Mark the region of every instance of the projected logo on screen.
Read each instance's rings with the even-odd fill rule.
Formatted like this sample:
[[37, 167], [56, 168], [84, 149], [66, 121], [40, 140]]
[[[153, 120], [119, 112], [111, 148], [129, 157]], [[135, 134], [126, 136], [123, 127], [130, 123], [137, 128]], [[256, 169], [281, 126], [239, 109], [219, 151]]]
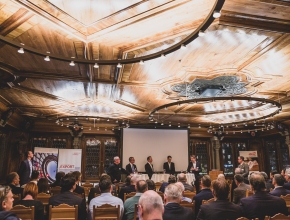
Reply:
[[58, 154], [52, 153], [40, 153], [38, 152], [34, 154], [34, 169], [39, 171], [41, 179], [42, 178], [44, 177], [47, 178], [50, 183], [54, 182], [57, 169], [57, 158]]

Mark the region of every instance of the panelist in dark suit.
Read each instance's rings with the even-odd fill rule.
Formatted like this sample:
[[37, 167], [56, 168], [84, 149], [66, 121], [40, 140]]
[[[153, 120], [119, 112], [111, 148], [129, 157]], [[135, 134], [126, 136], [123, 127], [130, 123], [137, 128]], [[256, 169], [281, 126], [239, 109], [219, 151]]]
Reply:
[[148, 156], [147, 159], [147, 163], [145, 165], [145, 170], [149, 177], [150, 180], [154, 172], [153, 163], [152, 165], [153, 160], [151, 156]]
[[134, 165], [135, 161], [134, 157], [129, 157], [129, 164], [126, 165], [126, 171], [129, 173], [133, 173], [133, 174], [138, 172], [136, 165], [135, 164]]
[[25, 152], [26, 160], [22, 161], [19, 168], [18, 172], [17, 172], [20, 178], [20, 184], [21, 186], [29, 182], [32, 173], [33, 167], [32, 161], [33, 155], [32, 151]]
[[126, 170], [121, 167], [120, 162], [121, 162], [119, 157], [117, 156], [115, 156], [114, 159], [114, 163], [110, 165], [108, 172], [108, 174], [111, 178], [112, 183], [117, 183], [121, 181], [121, 173], [125, 173], [126, 175], [130, 175], [130, 173], [126, 171]]
[[198, 194], [199, 190], [199, 172], [201, 172], [201, 168], [200, 164], [196, 159], [195, 155], [191, 155], [190, 158], [191, 162], [190, 160], [188, 167], [187, 168], [187, 172], [192, 173], [195, 175], [195, 180], [194, 184], [196, 188], [196, 191]]
[[172, 159], [172, 157], [170, 156], [167, 157], [167, 163], [166, 161], [163, 165], [163, 170], [165, 170], [165, 173], [174, 175], [175, 173], [175, 165], [172, 161], [171, 163]]
[[243, 156], [239, 156], [238, 158], [238, 162], [239, 164], [238, 168], [241, 168], [241, 174], [244, 178], [244, 182], [247, 183], [248, 183], [249, 168], [248, 163], [247, 165], [244, 161], [244, 157]]
[[273, 184], [276, 187], [269, 193], [275, 196], [280, 197], [281, 195], [284, 196], [288, 194], [290, 194], [290, 190], [285, 189], [283, 186], [285, 182], [285, 177], [283, 175], [279, 174], [275, 174], [272, 180]]
[[266, 188], [265, 181], [264, 177], [259, 173], [253, 173], [250, 177], [250, 184], [252, 188], [252, 189], [255, 193], [251, 196], [244, 198], [241, 199], [241, 206], [243, 210], [243, 216], [249, 219], [259, 218], [259, 220], [264, 220], [265, 216], [273, 216], [278, 213], [281, 213], [285, 215], [288, 215], [288, 211], [284, 199], [274, 196], [266, 192]]
[[198, 220], [208, 220], [215, 219], [222, 220], [220, 219], [235, 220], [242, 216], [242, 211], [241, 207], [232, 203], [228, 201], [228, 196], [230, 189], [229, 184], [223, 179], [218, 179], [213, 182], [213, 194], [216, 199], [216, 201], [207, 204], [201, 205], [200, 210], [197, 217]]

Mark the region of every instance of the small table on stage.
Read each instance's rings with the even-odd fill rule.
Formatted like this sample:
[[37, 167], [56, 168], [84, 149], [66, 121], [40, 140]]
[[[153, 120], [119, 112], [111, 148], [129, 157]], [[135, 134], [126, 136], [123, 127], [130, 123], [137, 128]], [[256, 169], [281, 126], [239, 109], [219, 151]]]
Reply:
[[139, 177], [139, 180], [145, 180], [149, 179], [149, 178], [148, 174], [133, 174], [136, 175]]
[[193, 184], [191, 183], [195, 181], [195, 175], [191, 173], [186, 173], [188, 174], [185, 174], [187, 179], [187, 183], [191, 185]]

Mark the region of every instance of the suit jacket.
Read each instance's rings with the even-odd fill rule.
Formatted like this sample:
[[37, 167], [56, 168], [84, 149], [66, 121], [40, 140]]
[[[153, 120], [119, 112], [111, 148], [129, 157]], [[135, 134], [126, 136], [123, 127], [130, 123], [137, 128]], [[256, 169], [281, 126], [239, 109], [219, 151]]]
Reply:
[[72, 192], [67, 191], [50, 197], [49, 201], [49, 205], [56, 206], [57, 206], [64, 203], [67, 204], [71, 206], [78, 205], [78, 219], [86, 219], [86, 204], [85, 200], [73, 194]]
[[122, 187], [119, 193], [118, 197], [124, 201], [124, 194], [127, 193], [136, 192], [135, 185], [130, 185], [128, 186]]
[[[19, 168], [18, 173], [18, 174], [20, 178], [20, 184], [21, 186], [29, 182], [30, 180], [30, 168], [28, 160], [27, 159], [23, 161], [22, 161]], [[32, 161], [31, 162], [32, 164]]]
[[240, 168], [243, 170], [243, 173], [240, 174], [245, 178], [248, 179], [249, 172], [249, 168], [248, 163], [247, 165], [244, 161], [243, 164], [241, 164], [237, 167]]
[[212, 198], [213, 198], [213, 194], [211, 190], [212, 189], [206, 188], [204, 189], [202, 189], [195, 197], [194, 195], [193, 201], [195, 201], [195, 216], [197, 216], [201, 205], [202, 205], [202, 200], [208, 200]]
[[241, 207], [226, 200], [216, 200], [216, 201], [203, 205], [201, 205], [200, 210], [197, 217], [197, 220], [235, 220], [240, 217], [242, 216], [242, 209]]
[[176, 203], [169, 203], [164, 206], [163, 220], [191, 220], [194, 218], [194, 214], [192, 210], [188, 208], [180, 206], [180, 204]]
[[74, 191], [75, 193], [80, 194], [85, 193], [84, 190], [84, 188], [79, 186], [80, 185], [76, 185], [76, 189]]
[[130, 163], [126, 165], [126, 171], [129, 173], [134, 173], [136, 170], [137, 172], [137, 168], [135, 164], [133, 164], [134, 170], [134, 172], [132, 171], [131, 164]]
[[185, 191], [189, 191], [193, 192], [194, 191], [194, 187], [191, 185], [185, 182], [182, 182], [183, 186], [184, 184]]
[[194, 173], [195, 177], [195, 180], [197, 180], [199, 175], [199, 172], [201, 172], [201, 167], [200, 162], [196, 161], [196, 167], [198, 167], [198, 170], [196, 171], [190, 171], [190, 170], [193, 166], [192, 162], [190, 160], [188, 167], [187, 168], [187, 172], [192, 173]]
[[24, 189], [25, 188], [18, 187], [12, 184], [10, 184], [9, 187], [10, 187], [13, 194], [18, 194], [16, 195], [21, 194], [21, 197]]
[[241, 198], [247, 197], [246, 196], [246, 190], [251, 190], [251, 189], [250, 185], [244, 183], [240, 183], [242, 184], [239, 184], [239, 186], [235, 188], [233, 194], [234, 192], [233, 199], [233, 203], [238, 204], [240, 203]]
[[163, 182], [160, 187], [159, 190], [159, 191], [164, 193], [165, 192], [165, 188], [170, 184], [167, 182]]
[[283, 187], [288, 190], [290, 190], [290, 182], [286, 182], [288, 183], [285, 183]]
[[167, 174], [171, 174], [174, 175], [175, 173], [175, 164], [172, 162], [171, 161], [170, 170], [169, 167], [168, 162], [166, 162], [163, 164], [163, 168]]
[[149, 177], [150, 180], [154, 172], [153, 163], [152, 165], [152, 169], [149, 163], [147, 162], [145, 165], [145, 170]]
[[269, 193], [272, 195], [280, 197], [281, 195], [286, 196], [284, 195], [290, 194], [290, 191], [286, 189], [283, 187], [277, 187], [279, 188], [275, 188]]
[[112, 182], [113, 184], [115, 179], [116, 180], [118, 181], [116, 182], [120, 182], [121, 178], [121, 173], [125, 173], [126, 175], [130, 175], [130, 173], [126, 171], [126, 170], [122, 168], [120, 164], [118, 164], [118, 165], [114, 163], [109, 166], [108, 174], [110, 175]]
[[244, 198], [241, 199], [241, 206], [243, 210], [243, 216], [250, 219], [257, 218], [261, 219], [259, 220], [264, 220], [265, 215], [266, 216], [272, 216], [278, 213], [281, 213], [288, 216], [288, 212], [285, 201], [281, 198], [279, 198], [270, 194], [265, 191], [259, 191], [254, 194], [254, 195]]

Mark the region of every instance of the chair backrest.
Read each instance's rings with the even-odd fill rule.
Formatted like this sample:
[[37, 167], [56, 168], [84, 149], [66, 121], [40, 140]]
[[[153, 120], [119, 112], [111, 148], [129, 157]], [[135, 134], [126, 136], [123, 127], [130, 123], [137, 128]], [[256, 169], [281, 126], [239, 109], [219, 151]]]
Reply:
[[156, 192], [161, 196], [162, 200], [163, 202], [164, 200], [164, 193], [163, 193], [159, 191]]
[[84, 189], [85, 194], [84, 192], [86, 198], [87, 197], [88, 197], [91, 187], [83, 187]]
[[60, 194], [61, 190], [61, 187], [59, 186], [54, 186], [56, 187], [51, 187], [50, 192], [54, 195]]
[[21, 200], [21, 194], [13, 194], [14, 203], [15, 202]]
[[92, 188], [94, 185], [91, 183], [87, 182], [81, 185], [83, 187], [87, 187]]
[[126, 199], [130, 198], [136, 195], [136, 192], [132, 192], [130, 193], [125, 193], [124, 196], [124, 201], [125, 203]]
[[281, 195], [280, 197], [285, 200], [286, 204], [287, 207], [290, 208], [290, 194], [285, 195], [287, 196], [283, 196]]
[[181, 201], [180, 205], [184, 207], [185, 207], [189, 208], [193, 210], [194, 213], [195, 209], [195, 201], [191, 202], [183, 201]]
[[11, 212], [16, 214], [20, 219], [25, 220], [34, 220], [34, 206], [28, 207], [26, 207], [22, 205], [17, 205], [15, 206], [10, 210]]
[[38, 194], [37, 195], [37, 200], [41, 201], [43, 205], [48, 205], [49, 201], [49, 198], [52, 196], [49, 194], [44, 193], [40, 193]]
[[289, 220], [290, 218], [290, 216], [287, 216], [283, 214], [279, 213], [277, 214], [272, 217], [267, 216], [263, 219], [266, 220], [271, 220], [273, 219], [278, 220]]
[[156, 182], [155, 185], [156, 191], [160, 191], [159, 190], [162, 184], [161, 182]]
[[251, 196], [254, 194], [253, 191], [247, 189], [246, 192], [246, 197]]
[[193, 197], [197, 194], [195, 193], [187, 190], [183, 192], [183, 196], [186, 197], [190, 198], [192, 201]]
[[249, 219], [245, 217], [241, 217], [239, 218], [235, 220], [247, 220]]
[[92, 220], [104, 219], [109, 220], [109, 219], [114, 220], [120, 220], [120, 205], [119, 205], [116, 207], [109, 204], [104, 204], [104, 205], [97, 207], [93, 206], [93, 216]]
[[208, 204], [208, 203], [216, 201], [215, 200], [215, 198], [211, 198], [213, 199], [206, 200], [202, 200], [202, 206], [204, 204]]
[[49, 220], [64, 220], [62, 219], [69, 220], [78, 220], [78, 205], [74, 206], [70, 206], [66, 204], [61, 204], [58, 206], [54, 206], [53, 208], [50, 204], [49, 209]]
[[138, 213], [138, 206], [137, 202], [134, 206], [134, 220], [138, 220], [137, 219], [139, 220]]

